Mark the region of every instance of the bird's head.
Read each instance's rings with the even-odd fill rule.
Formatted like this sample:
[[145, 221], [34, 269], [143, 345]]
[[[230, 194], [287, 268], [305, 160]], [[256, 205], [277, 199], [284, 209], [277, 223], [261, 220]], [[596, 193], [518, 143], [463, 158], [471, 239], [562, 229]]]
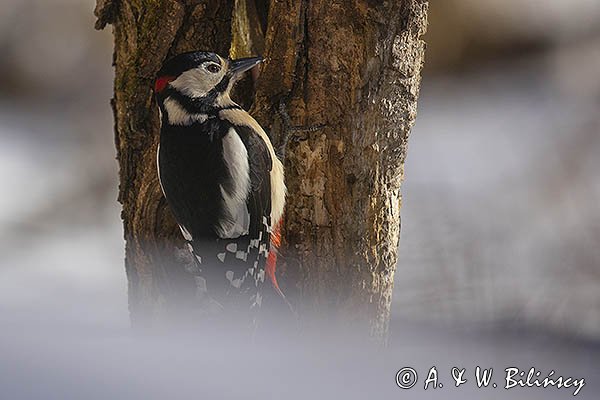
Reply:
[[188, 100], [194, 103], [208, 106], [221, 107], [231, 103], [229, 96], [230, 91], [234, 84], [244, 73], [263, 61], [261, 57], [244, 58], [236, 60], [229, 60], [211, 52], [198, 51], [180, 54], [166, 61], [158, 73], [155, 82], [155, 92], [160, 105], [170, 97], [184, 101]]

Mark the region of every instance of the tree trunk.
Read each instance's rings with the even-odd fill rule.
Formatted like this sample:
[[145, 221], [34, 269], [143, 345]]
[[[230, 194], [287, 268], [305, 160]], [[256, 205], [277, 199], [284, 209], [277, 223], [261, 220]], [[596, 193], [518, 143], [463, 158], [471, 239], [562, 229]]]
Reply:
[[[351, 323], [359, 330], [383, 339], [387, 331], [400, 227], [400, 191], [408, 134], [415, 118], [424, 46], [420, 38], [426, 27], [427, 0], [380, 1], [374, 0], [343, 1], [339, 0], [271, 0], [267, 18], [265, 1], [121, 0], [97, 0], [98, 29], [112, 22], [115, 39], [115, 95], [112, 103], [115, 116], [115, 138], [120, 169], [119, 201], [122, 202], [131, 317], [134, 325], [143, 325], [170, 314], [183, 303], [193, 303], [195, 284], [177, 250], [181, 243], [177, 228], [158, 187], [155, 160], [159, 121], [152, 93], [153, 77], [165, 58], [192, 49], [206, 49], [228, 55], [233, 33], [232, 53], [243, 55], [264, 48], [267, 60], [257, 84], [253, 113], [278, 144], [291, 137], [286, 149], [288, 200], [284, 226], [285, 247], [282, 283], [296, 299], [302, 315], [317, 315]], [[261, 41], [266, 19], [266, 39]]]
[[[294, 278], [290, 279], [301, 295], [304, 314], [317, 314], [327, 319], [341, 319], [382, 339], [387, 332], [400, 229], [401, 184], [409, 132], [415, 120], [424, 45], [420, 38], [425, 33], [427, 2], [423, 0], [383, 1], [306, 0], [302, 1], [273, 1], [270, 8], [266, 42], [267, 63], [261, 74], [253, 113], [262, 125], [270, 128], [273, 137], [278, 138], [291, 133], [292, 137], [287, 147], [285, 168], [288, 191], [284, 232], [287, 265]], [[290, 131], [290, 125], [307, 127], [305, 131]]]

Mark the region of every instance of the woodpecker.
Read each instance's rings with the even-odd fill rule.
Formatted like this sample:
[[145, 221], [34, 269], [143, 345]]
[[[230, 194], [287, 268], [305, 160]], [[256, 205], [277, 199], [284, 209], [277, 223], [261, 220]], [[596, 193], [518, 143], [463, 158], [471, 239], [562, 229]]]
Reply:
[[[155, 82], [155, 95], [160, 112], [161, 129], [157, 160], [160, 186], [169, 206], [194, 257], [207, 294], [225, 310], [241, 311], [260, 308], [263, 297], [262, 291], [268, 286], [283, 298], [275, 277], [276, 247], [279, 239], [278, 228], [284, 209], [286, 191], [283, 166], [276, 154], [269, 138], [258, 122], [230, 98], [230, 91], [237, 80], [247, 71], [261, 63], [264, 59], [257, 57], [229, 60], [211, 52], [197, 51], [178, 55], [166, 61], [158, 72]], [[264, 283], [266, 277], [270, 284]]]

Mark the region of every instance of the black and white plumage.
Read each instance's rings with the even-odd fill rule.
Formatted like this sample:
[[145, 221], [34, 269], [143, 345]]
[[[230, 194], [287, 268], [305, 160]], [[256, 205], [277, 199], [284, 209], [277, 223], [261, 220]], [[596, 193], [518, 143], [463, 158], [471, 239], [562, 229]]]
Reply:
[[250, 115], [230, 99], [229, 92], [241, 74], [261, 62], [262, 58], [250, 58], [231, 61], [209, 52], [192, 52], [179, 55], [167, 61], [159, 71], [155, 84], [155, 92], [161, 115], [160, 143], [157, 157], [160, 183], [166, 199], [197, 262], [209, 296], [226, 308], [242, 310], [261, 306], [261, 289], [266, 275], [271, 276], [274, 289], [280, 293], [274, 275], [274, 257], [271, 246], [271, 239], [282, 215], [285, 200], [284, 169], [266, 133]]

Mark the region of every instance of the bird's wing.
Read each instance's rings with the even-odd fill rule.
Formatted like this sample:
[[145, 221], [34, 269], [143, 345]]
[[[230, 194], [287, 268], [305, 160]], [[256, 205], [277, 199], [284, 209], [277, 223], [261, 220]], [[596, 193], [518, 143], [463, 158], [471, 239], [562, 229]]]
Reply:
[[[202, 268], [207, 280], [207, 287], [210, 295], [215, 294], [217, 301], [228, 303], [240, 303], [239, 299], [233, 299], [238, 296], [249, 296], [252, 305], [260, 305], [261, 297], [258, 291], [265, 279], [265, 265], [270, 251], [271, 223], [271, 189], [270, 172], [273, 164], [269, 150], [263, 140], [250, 127], [242, 126], [233, 127], [245, 146], [248, 154], [250, 186], [246, 202], [247, 216], [249, 221], [247, 234], [234, 238], [221, 238], [209, 241], [200, 241], [195, 238], [193, 242], [194, 252], [202, 257]], [[224, 294], [227, 299], [223, 299], [219, 294]], [[213, 253], [215, 258], [211, 257]]]

